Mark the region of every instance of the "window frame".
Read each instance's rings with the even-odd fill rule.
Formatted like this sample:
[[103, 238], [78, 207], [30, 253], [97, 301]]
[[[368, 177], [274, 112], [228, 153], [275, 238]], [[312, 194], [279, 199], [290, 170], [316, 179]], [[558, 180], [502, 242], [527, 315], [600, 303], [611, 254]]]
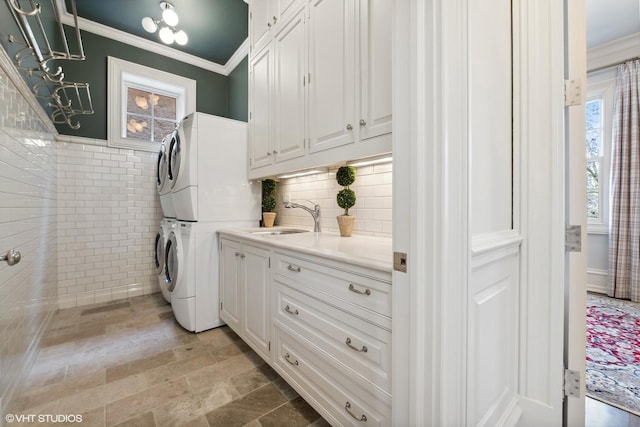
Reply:
[[154, 152], [158, 151], [160, 143], [153, 141], [143, 141], [126, 137], [127, 91], [128, 87], [138, 88], [176, 97], [176, 121], [196, 111], [196, 97], [197, 81], [188, 78], [126, 61], [118, 58], [108, 57], [108, 94], [107, 135], [108, 145], [112, 147]]
[[[596, 220], [587, 218], [587, 232], [593, 234], [608, 234], [609, 228], [609, 201], [610, 169], [612, 142], [612, 129], [615, 94], [616, 79], [615, 66], [614, 69], [608, 69], [588, 75], [587, 82], [587, 102], [600, 98], [602, 101], [601, 111], [602, 117], [602, 140], [599, 177], [600, 197], [600, 219]], [[585, 152], [585, 160], [590, 161], [587, 157]], [[585, 170], [585, 180], [586, 178], [586, 168]]]

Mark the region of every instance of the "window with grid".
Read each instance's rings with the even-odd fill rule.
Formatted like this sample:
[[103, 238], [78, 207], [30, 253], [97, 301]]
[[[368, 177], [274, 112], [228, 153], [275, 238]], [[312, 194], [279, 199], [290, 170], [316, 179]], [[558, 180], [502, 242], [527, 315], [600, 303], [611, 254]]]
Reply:
[[147, 151], [157, 151], [159, 143], [175, 128], [177, 122], [187, 115], [195, 112], [196, 102], [196, 81], [184, 77], [115, 58], [108, 57], [108, 144], [120, 148], [130, 148]]

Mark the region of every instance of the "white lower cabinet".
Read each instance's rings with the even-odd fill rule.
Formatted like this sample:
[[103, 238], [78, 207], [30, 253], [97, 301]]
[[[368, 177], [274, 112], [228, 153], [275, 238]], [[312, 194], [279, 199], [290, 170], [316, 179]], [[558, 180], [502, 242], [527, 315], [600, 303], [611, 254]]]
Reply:
[[221, 284], [222, 318], [332, 425], [377, 426], [391, 426], [391, 272], [383, 272], [324, 258], [275, 248], [260, 247], [223, 237], [221, 241]]
[[271, 301], [270, 250], [263, 248], [223, 238], [221, 242], [220, 259], [220, 286], [221, 318], [226, 323], [266, 361], [270, 361], [271, 337], [271, 318], [270, 305]]

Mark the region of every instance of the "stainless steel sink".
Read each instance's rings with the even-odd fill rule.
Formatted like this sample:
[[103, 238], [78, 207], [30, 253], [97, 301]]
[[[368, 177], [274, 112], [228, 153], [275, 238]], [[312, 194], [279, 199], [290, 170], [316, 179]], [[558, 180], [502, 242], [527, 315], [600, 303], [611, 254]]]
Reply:
[[284, 235], [291, 234], [304, 233], [309, 232], [308, 230], [298, 229], [273, 229], [271, 230], [262, 230], [252, 231], [251, 234], [264, 235]]

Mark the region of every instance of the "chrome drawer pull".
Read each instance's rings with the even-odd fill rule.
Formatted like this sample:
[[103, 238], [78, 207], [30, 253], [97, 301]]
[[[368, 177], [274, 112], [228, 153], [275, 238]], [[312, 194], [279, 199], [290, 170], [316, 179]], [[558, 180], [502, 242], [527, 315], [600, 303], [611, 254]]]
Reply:
[[299, 315], [299, 311], [297, 309], [294, 311], [292, 311], [289, 305], [286, 305], [285, 307], [285, 311], [287, 311], [287, 312], [295, 315]]
[[296, 272], [301, 272], [301, 268], [298, 266], [294, 266], [291, 264], [289, 264], [287, 268], [289, 271]]
[[286, 353], [285, 357], [284, 355], [285, 360], [292, 365], [299, 365], [299, 362], [297, 360], [291, 361], [290, 358], [291, 357], [289, 353]]
[[351, 344], [352, 341], [351, 340], [348, 336], [345, 341], [345, 344], [351, 348], [352, 349], [359, 352], [368, 352], [368, 348], [365, 346], [364, 345], [359, 349]]
[[370, 294], [371, 296], [371, 290], [369, 289], [365, 289], [365, 291], [357, 290], [353, 284], [349, 284], [349, 290], [355, 293], [369, 296]]
[[352, 417], [358, 421], [362, 422], [366, 422], [367, 420], [367, 419], [366, 415], [362, 414], [360, 418], [356, 417], [350, 410], [351, 406], [350, 402], [347, 401], [345, 405], [345, 409]]

